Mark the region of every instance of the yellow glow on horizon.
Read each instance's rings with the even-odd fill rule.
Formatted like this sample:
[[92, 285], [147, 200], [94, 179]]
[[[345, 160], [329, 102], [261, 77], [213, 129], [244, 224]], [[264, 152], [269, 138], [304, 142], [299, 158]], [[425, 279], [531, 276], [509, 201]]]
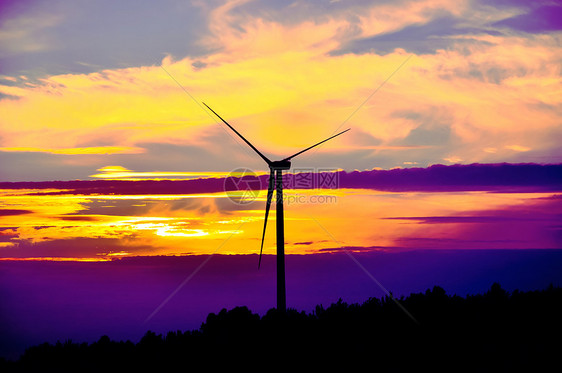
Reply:
[[68, 262], [107, 262], [113, 260], [110, 258], [101, 258], [103, 257], [95, 258], [69, 257], [10, 257], [0, 257], [0, 261], [45, 261]]
[[98, 147], [89, 147], [67, 148], [51, 148], [29, 147], [0, 147], [0, 151], [7, 152], [37, 152], [54, 154], [73, 155], [110, 154], [139, 154], [145, 152], [144, 148], [127, 146], [102, 146]]
[[112, 252], [101, 254], [99, 255], [103, 255], [111, 257], [115, 256], [118, 257], [123, 257], [129, 255], [130, 253], [125, 251], [122, 251], [118, 252]]
[[530, 150], [531, 150], [531, 148], [519, 145], [508, 145], [504, 148], [511, 150], [519, 152], [526, 152]]
[[205, 172], [142, 172], [130, 170], [121, 166], [106, 166], [97, 170], [102, 172], [100, 173], [91, 175], [89, 176], [94, 178], [111, 179], [145, 180], [155, 179], [156, 180], [167, 178], [183, 177], [184, 178], [211, 178], [213, 177], [217, 178], [233, 176], [241, 176], [240, 173], [224, 172], [215, 172], [211, 171]]
[[[26, 248], [38, 247], [51, 241], [76, 242], [78, 250], [93, 261], [132, 256], [210, 254], [221, 248], [219, 254], [258, 254], [263, 226], [266, 190], [260, 190], [257, 199], [249, 204], [240, 205], [228, 200], [224, 193], [192, 195], [124, 195], [118, 196], [36, 195], [13, 195], [19, 191], [15, 190], [11, 194], [0, 197], [0, 209], [14, 209], [26, 212], [19, 215], [0, 216], [0, 226], [7, 237], [14, 237], [0, 245], [0, 256], [11, 258], [25, 253]], [[307, 254], [340, 249], [340, 244], [352, 251], [357, 247], [374, 246], [373, 250], [386, 250], [401, 245], [401, 237], [445, 238], [466, 226], [453, 220], [443, 224], [420, 224], [420, 221], [407, 219], [430, 216], [462, 216], [479, 211], [492, 211], [518, 207], [531, 198], [549, 197], [549, 193], [518, 193], [454, 192], [435, 193], [407, 192], [401, 193], [377, 191], [365, 189], [287, 189], [284, 194], [286, 254]], [[272, 202], [263, 253], [275, 255], [275, 201]], [[89, 246], [82, 249], [77, 239], [91, 239]], [[29, 256], [31, 261], [40, 256], [32, 250]], [[49, 250], [44, 257], [56, 257]]]

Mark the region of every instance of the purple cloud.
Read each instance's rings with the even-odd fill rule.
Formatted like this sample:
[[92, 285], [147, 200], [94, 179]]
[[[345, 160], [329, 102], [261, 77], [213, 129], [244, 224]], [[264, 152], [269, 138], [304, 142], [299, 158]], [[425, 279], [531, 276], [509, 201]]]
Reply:
[[33, 212], [29, 210], [19, 209], [0, 209], [0, 216], [11, 216], [18, 215], [29, 214]]
[[541, 33], [562, 30], [562, 6], [558, 4], [559, 5], [550, 5], [539, 7], [527, 13], [526, 13], [494, 23], [494, 26], [503, 26], [511, 28], [515, 30], [533, 33]]
[[427, 168], [413, 168], [378, 171], [357, 171], [349, 173], [344, 172], [340, 173], [339, 184], [341, 188], [363, 188], [398, 192], [405, 191], [426, 191], [430, 192], [449, 191], [496, 191], [509, 192], [558, 191], [562, 190], [562, 165], [516, 164], [501, 163], [503, 164], [478, 164], [445, 166], [441, 165], [434, 165]]
[[508, 222], [551, 221], [551, 220], [544, 218], [537, 218], [517, 216], [424, 216], [420, 217], [388, 217], [382, 219], [393, 220], [404, 220], [415, 221], [421, 224], [443, 224], [454, 223], [456, 224], [461, 223], [493, 223]]
[[[500, 163], [502, 164], [435, 165], [425, 168], [413, 168], [386, 170], [379, 170], [329, 173], [306, 173], [286, 174], [286, 188], [304, 189], [319, 188], [360, 188], [398, 192], [411, 191], [443, 192], [448, 191], [481, 191], [528, 192], [562, 191], [562, 164], [518, 164]], [[131, 195], [156, 194], [182, 194], [209, 193], [236, 190], [236, 183], [222, 178], [209, 178], [192, 180], [130, 181], [112, 180], [57, 181], [35, 182], [0, 182], [0, 189], [61, 189], [57, 192], [34, 192], [34, 194], [81, 194], [85, 195], [100, 194]], [[248, 183], [257, 183], [262, 190], [267, 187], [268, 175], [256, 177], [246, 176]], [[312, 181], [307, 181], [307, 174]]]

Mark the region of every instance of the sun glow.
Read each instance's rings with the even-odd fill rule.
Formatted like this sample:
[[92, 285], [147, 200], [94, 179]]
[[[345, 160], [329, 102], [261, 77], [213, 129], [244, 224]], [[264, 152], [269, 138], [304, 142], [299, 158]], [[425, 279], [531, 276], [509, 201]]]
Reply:
[[99, 173], [91, 175], [89, 177], [114, 180], [122, 179], [133, 180], [158, 180], [176, 178], [183, 178], [188, 179], [199, 178], [222, 177], [226, 177], [231, 174], [228, 172], [139, 172], [130, 170], [121, 166], [109, 166], [98, 169]]
[[144, 153], [144, 149], [139, 147], [121, 146], [103, 146], [99, 147], [87, 147], [65, 148], [51, 148], [29, 147], [0, 147], [0, 151], [5, 152], [34, 152], [55, 154], [68, 155], [74, 155], [113, 154], [137, 154]]
[[[258, 252], [263, 227], [266, 190], [261, 190], [255, 200], [244, 204], [237, 204], [224, 193], [184, 195], [33, 195], [37, 190], [3, 191], [0, 203], [0, 231], [0, 257], [6, 260], [60, 260], [101, 261], [139, 255], [167, 255], [212, 254], [219, 248], [221, 254], [254, 254]], [[470, 247], [472, 227], [479, 222], [480, 211], [502, 211], [506, 209], [519, 209], [550, 194], [464, 192], [460, 193], [399, 193], [357, 189], [324, 189], [320, 190], [286, 189], [285, 195], [286, 254], [301, 254], [339, 251], [343, 245], [349, 251], [366, 250], [406, 250], [413, 244], [425, 247], [442, 247], [451, 240], [460, 238], [455, 247]], [[497, 227], [494, 234], [500, 238], [488, 243], [480, 242], [479, 247], [489, 247], [510, 242], [517, 247], [527, 247], [532, 242], [512, 240], [513, 229], [502, 228], [502, 218], [487, 218], [481, 220]], [[264, 254], [275, 254], [275, 213], [271, 212], [264, 245]], [[522, 225], [518, 231], [525, 232], [530, 229]], [[536, 236], [544, 241], [549, 237]]]
[[98, 257], [98, 258], [66, 257], [0, 257], [0, 261], [43, 261], [66, 262], [107, 262], [113, 260], [110, 258]]

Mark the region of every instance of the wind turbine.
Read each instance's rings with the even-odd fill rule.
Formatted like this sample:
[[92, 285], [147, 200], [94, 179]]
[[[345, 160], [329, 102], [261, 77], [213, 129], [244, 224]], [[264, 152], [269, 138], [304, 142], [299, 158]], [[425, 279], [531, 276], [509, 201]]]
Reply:
[[283, 170], [289, 170], [291, 166], [291, 159], [325, 142], [350, 130], [351, 129], [347, 129], [279, 161], [271, 161], [264, 155], [225, 120], [206, 104], [202, 103], [233, 131], [259, 155], [267, 164], [270, 170], [264, 225], [262, 236], [258, 268], [260, 267], [268, 216], [274, 189], [276, 189], [277, 194], [276, 199], [276, 231], [277, 251], [276, 255], [277, 261], [277, 311], [285, 312], [286, 308], [285, 266], [284, 249], [284, 224], [283, 201]]

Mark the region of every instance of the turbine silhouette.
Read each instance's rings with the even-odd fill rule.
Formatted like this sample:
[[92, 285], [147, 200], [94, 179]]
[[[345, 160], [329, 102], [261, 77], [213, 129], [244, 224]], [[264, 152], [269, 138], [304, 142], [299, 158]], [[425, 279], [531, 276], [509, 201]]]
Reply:
[[225, 120], [206, 104], [202, 103], [233, 131], [259, 155], [267, 164], [270, 170], [264, 225], [262, 236], [259, 259], [258, 268], [261, 266], [261, 260], [268, 217], [274, 190], [275, 189], [277, 193], [276, 204], [276, 231], [277, 251], [276, 255], [277, 259], [277, 310], [285, 312], [286, 308], [285, 268], [284, 247], [284, 224], [283, 201], [283, 170], [289, 170], [291, 166], [291, 159], [325, 142], [350, 130], [349, 128], [279, 161], [271, 161]]

